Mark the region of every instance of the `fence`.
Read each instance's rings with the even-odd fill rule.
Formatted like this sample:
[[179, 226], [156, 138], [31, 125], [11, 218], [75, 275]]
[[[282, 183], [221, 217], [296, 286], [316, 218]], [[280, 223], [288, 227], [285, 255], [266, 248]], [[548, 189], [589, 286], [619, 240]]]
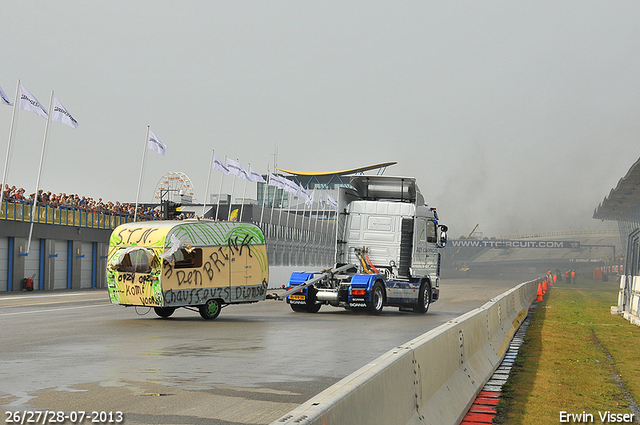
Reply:
[[304, 210], [272, 208], [249, 204], [223, 204], [211, 206], [204, 216], [211, 219], [221, 218], [225, 219], [230, 216], [230, 211], [238, 210], [238, 219], [243, 222], [249, 222], [259, 227], [264, 234], [267, 247], [267, 253], [270, 266], [313, 266], [324, 267], [331, 266], [335, 263], [336, 221], [334, 210]]
[[[35, 207], [33, 215], [33, 222], [37, 224], [47, 224], [102, 229], [113, 229], [121, 224], [133, 221], [133, 217], [128, 215], [121, 215], [112, 213], [93, 211], [88, 211], [72, 208], [64, 208], [39, 205]], [[3, 200], [0, 210], [0, 219], [25, 222], [31, 222], [31, 214], [33, 206], [29, 204]]]
[[[325, 267], [333, 265], [335, 261], [335, 218], [317, 210], [313, 216], [309, 210], [306, 215], [288, 210], [275, 209], [273, 214], [270, 208], [263, 210], [253, 205], [246, 205], [242, 221], [252, 222], [261, 228], [265, 236], [269, 261], [271, 266], [314, 266]], [[127, 222], [133, 222], [133, 216], [86, 210], [39, 205], [34, 208], [33, 223], [109, 230]], [[31, 223], [32, 204], [3, 200], [0, 210], [0, 219]], [[228, 211], [221, 211], [220, 217], [227, 217]], [[214, 209], [207, 214], [213, 217]]]
[[300, 217], [291, 213], [293, 222], [283, 225], [268, 221], [261, 223], [256, 223], [263, 231], [267, 246], [267, 253], [270, 266], [318, 266], [323, 267], [332, 266], [335, 261], [335, 225], [333, 220], [323, 220], [306, 217]]

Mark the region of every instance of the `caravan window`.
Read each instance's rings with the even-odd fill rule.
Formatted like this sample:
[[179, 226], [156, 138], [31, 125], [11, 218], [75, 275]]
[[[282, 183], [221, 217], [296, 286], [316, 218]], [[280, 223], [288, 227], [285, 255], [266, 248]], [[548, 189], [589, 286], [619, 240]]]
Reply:
[[128, 252], [121, 253], [117, 264], [116, 265], [116, 270], [120, 272], [124, 272], [147, 273], [151, 272], [151, 266], [150, 261], [153, 257], [148, 254], [145, 249], [129, 249]]
[[198, 248], [193, 249], [189, 250], [182, 248], [174, 253], [175, 264], [175, 268], [198, 268], [202, 267], [202, 249]]

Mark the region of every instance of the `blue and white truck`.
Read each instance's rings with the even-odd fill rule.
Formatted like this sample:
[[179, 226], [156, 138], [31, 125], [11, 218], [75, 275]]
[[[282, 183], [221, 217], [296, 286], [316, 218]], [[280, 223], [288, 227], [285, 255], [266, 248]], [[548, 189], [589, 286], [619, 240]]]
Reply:
[[318, 312], [322, 305], [365, 310], [373, 314], [380, 314], [385, 306], [397, 307], [401, 310], [425, 314], [431, 303], [439, 299], [439, 288], [441, 255], [439, 251], [446, 243], [447, 226], [439, 224], [436, 209], [427, 205], [416, 184], [415, 178], [384, 176], [367, 176], [361, 175], [350, 178], [350, 188], [339, 188], [336, 245], [336, 264], [331, 268], [317, 272], [296, 272], [292, 274], [284, 292], [278, 296], [285, 299], [294, 312]]

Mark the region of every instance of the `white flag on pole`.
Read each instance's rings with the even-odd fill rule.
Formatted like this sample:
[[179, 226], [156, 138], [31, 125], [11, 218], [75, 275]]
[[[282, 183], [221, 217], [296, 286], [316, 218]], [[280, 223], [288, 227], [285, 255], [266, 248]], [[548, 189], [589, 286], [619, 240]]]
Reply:
[[149, 132], [148, 149], [154, 150], [155, 151], [162, 155], [165, 155], [165, 152], [167, 148], [165, 144], [164, 145], [150, 129]]
[[227, 164], [226, 164], [231, 173], [235, 175], [237, 177], [244, 179], [249, 180], [248, 175], [246, 171], [239, 162], [236, 161], [231, 159], [232, 158], [227, 158]]
[[249, 168], [249, 172], [248, 177], [249, 177], [249, 181], [256, 182], [266, 183], [265, 179], [250, 166]]
[[283, 189], [289, 193], [295, 196], [299, 196], [299, 186], [294, 182], [286, 178], [282, 177], [281, 181], [284, 185]]
[[282, 189], [282, 183], [280, 182], [278, 177], [272, 173], [269, 173], [268, 176], [268, 185], [278, 188]]
[[286, 186], [287, 186], [283, 181], [284, 179], [271, 173], [269, 173], [269, 180], [268, 184], [272, 186], [274, 186], [279, 189], [286, 190]]
[[0, 96], [1, 100], [0, 103], [10, 106], [13, 106], [13, 104], [9, 99], [6, 94], [0, 86]]
[[306, 202], [306, 206], [309, 208], [311, 208], [313, 204], [315, 195], [315, 191], [313, 191], [309, 194], [308, 198], [309, 198]]
[[309, 195], [305, 189], [300, 185], [298, 185], [298, 196], [301, 198], [308, 204], [310, 198]]
[[327, 204], [333, 208], [336, 209], [338, 208], [338, 204], [337, 203], [331, 196], [332, 195], [327, 195]]
[[286, 182], [290, 181], [287, 179], [283, 179], [282, 182], [284, 183], [283, 190], [288, 193], [293, 195], [297, 197], [298, 193], [297, 187], [292, 187], [291, 185]]
[[48, 115], [48, 113], [44, 108], [40, 102], [36, 99], [34, 95], [29, 92], [21, 83], [19, 89], [19, 109], [30, 111], [35, 113], [46, 119]]
[[64, 106], [60, 103], [58, 99], [54, 97], [53, 100], [53, 105], [52, 120], [58, 121], [68, 125], [73, 128], [77, 128], [78, 123], [69, 113]]
[[220, 161], [220, 159], [214, 153], [214, 160], [212, 165], [212, 169], [215, 169], [220, 171], [226, 175], [230, 174], [230, 171], [228, 167]]

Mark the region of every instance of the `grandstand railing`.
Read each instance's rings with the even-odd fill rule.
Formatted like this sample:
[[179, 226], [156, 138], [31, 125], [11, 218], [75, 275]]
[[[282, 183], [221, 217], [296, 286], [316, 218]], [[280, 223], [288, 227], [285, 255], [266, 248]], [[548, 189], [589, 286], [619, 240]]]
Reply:
[[[65, 207], [54, 207], [42, 205], [36, 205], [33, 216], [33, 222], [37, 224], [47, 224], [80, 227], [102, 229], [113, 229], [118, 226], [125, 223], [134, 221], [133, 217], [129, 215], [122, 215], [108, 212], [90, 211], [80, 209]], [[3, 200], [0, 210], [0, 219], [25, 222], [31, 222], [31, 217], [32, 205], [24, 203]], [[143, 217], [138, 219], [145, 220]]]
[[[292, 224], [286, 219], [287, 225], [275, 224], [280, 222], [280, 217], [271, 224], [270, 213], [262, 223], [254, 222], [262, 230], [265, 237], [270, 265], [275, 266], [327, 266], [333, 264], [335, 255], [335, 224], [333, 220], [327, 220], [318, 229], [316, 223], [312, 226], [310, 219], [296, 216], [292, 218]], [[111, 230], [122, 224], [134, 221], [133, 216], [87, 210], [70, 207], [55, 207], [43, 205], [37, 205], [34, 210], [33, 223]], [[30, 223], [32, 204], [3, 200], [0, 210], [0, 220], [16, 221]], [[150, 219], [138, 216], [138, 221]]]

